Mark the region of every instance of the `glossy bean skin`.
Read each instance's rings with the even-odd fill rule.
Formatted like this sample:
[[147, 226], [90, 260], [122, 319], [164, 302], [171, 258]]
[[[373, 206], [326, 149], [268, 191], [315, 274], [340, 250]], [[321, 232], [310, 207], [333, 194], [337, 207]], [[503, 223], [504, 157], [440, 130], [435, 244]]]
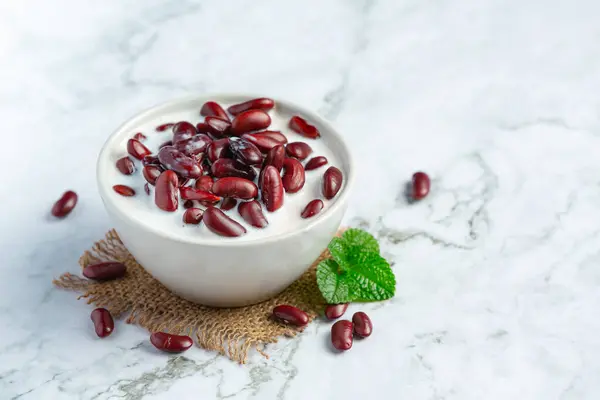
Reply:
[[290, 129], [303, 136], [309, 138], [315, 139], [321, 136], [319, 130], [314, 126], [310, 124], [302, 118], [298, 116], [293, 116], [290, 120], [289, 125]]
[[207, 175], [204, 175], [197, 179], [195, 183], [195, 189], [211, 192], [212, 190], [213, 182], [213, 178]]
[[222, 198], [212, 192], [205, 191], [196, 189], [191, 187], [180, 187], [180, 195], [182, 199], [187, 200], [193, 200], [211, 203], [215, 203], [220, 201]]
[[412, 186], [411, 195], [414, 200], [420, 200], [426, 197], [430, 190], [430, 178], [426, 173], [422, 172], [415, 172], [412, 177]]
[[69, 190], [69, 191], [64, 192], [62, 196], [55, 202], [51, 210], [51, 212], [54, 217], [61, 218], [66, 217], [74, 209], [77, 204], [78, 200], [78, 195], [73, 191]]
[[163, 132], [167, 130], [168, 129], [172, 128], [174, 125], [174, 123], [166, 123], [159, 125], [155, 128], [157, 132]]
[[113, 188], [114, 191], [122, 196], [127, 197], [131, 197], [135, 195], [135, 190], [128, 186], [119, 184], [118, 185], [114, 185]]
[[235, 116], [245, 111], [253, 109], [259, 109], [265, 111], [271, 110], [274, 107], [275, 103], [272, 99], [266, 98], [257, 98], [245, 102], [233, 105], [228, 108], [229, 113]]
[[128, 157], [124, 157], [117, 160], [116, 165], [117, 169], [123, 174], [126, 175], [130, 175], [134, 173], [135, 171], [135, 166], [132, 160]]
[[212, 232], [218, 235], [228, 237], [236, 237], [244, 235], [246, 233], [246, 229], [241, 225], [229, 217], [219, 209], [212, 207], [208, 207], [203, 214], [203, 222]]
[[200, 223], [202, 219], [203, 214], [203, 210], [202, 210], [198, 208], [190, 207], [191, 208], [187, 208], [183, 215], [183, 222], [187, 224], [194, 224], [196, 225]]
[[264, 204], [269, 212], [274, 212], [283, 206], [284, 200], [284, 190], [282, 180], [278, 170], [273, 165], [267, 165], [263, 170], [259, 182], [260, 182], [262, 198]]
[[303, 142], [293, 142], [287, 144], [286, 148], [286, 152], [289, 157], [295, 158], [299, 160], [303, 160], [307, 158], [313, 151], [311, 147], [307, 144]]
[[174, 125], [172, 129], [173, 133], [172, 144], [176, 145], [180, 142], [188, 140], [195, 136], [198, 132], [192, 123], [185, 121], [180, 121]]
[[262, 164], [263, 160], [263, 156], [260, 150], [254, 145], [248, 141], [242, 138], [240, 139], [234, 139], [232, 138], [229, 145], [230, 149], [233, 154], [234, 158], [243, 163], [250, 166], [258, 165]]
[[202, 168], [196, 159], [193, 158], [186, 155], [174, 147], [167, 146], [160, 149], [158, 156], [159, 160], [165, 169], [171, 170], [175, 172], [180, 176], [184, 178], [197, 178], [201, 176], [203, 172]]
[[209, 130], [209, 134], [216, 138], [222, 138], [226, 136], [230, 133], [231, 128], [231, 124], [228, 120], [224, 120], [220, 118], [214, 117], [206, 117], [205, 122], [207, 125]]
[[333, 347], [338, 350], [343, 351], [349, 350], [352, 346], [353, 342], [353, 325], [351, 321], [345, 320], [339, 320], [332, 325], [331, 332], [331, 339]]
[[188, 336], [170, 334], [162, 332], [156, 332], [151, 334], [150, 338], [150, 342], [159, 350], [171, 353], [179, 353], [189, 349], [193, 344], [193, 340]]
[[302, 189], [305, 183], [305, 173], [304, 168], [300, 162], [294, 158], [285, 158], [283, 165], [283, 172], [282, 183], [284, 188], [286, 192], [291, 193], [295, 193]]
[[315, 200], [310, 201], [302, 212], [301, 217], [305, 219], [309, 218], [317, 214], [323, 209], [324, 205], [322, 200], [318, 199], [313, 199]]
[[116, 279], [124, 276], [126, 272], [126, 267], [123, 263], [111, 261], [102, 262], [91, 264], [85, 267], [82, 272], [85, 277], [89, 279], [103, 281]]
[[167, 170], [160, 175], [156, 181], [155, 188], [155, 204], [161, 209], [168, 212], [173, 212], [177, 210], [178, 206], [178, 194], [179, 178], [173, 171]]
[[155, 185], [156, 181], [162, 172], [164, 171], [163, 168], [157, 165], [145, 165], [142, 171], [143, 176], [146, 180], [146, 181], [152, 185]]
[[227, 211], [233, 209], [237, 205], [238, 201], [237, 199], [231, 197], [227, 197], [222, 200], [220, 207], [221, 210]]
[[238, 207], [238, 212], [247, 223], [257, 228], [263, 228], [267, 226], [268, 222], [262, 211], [262, 208], [259, 202], [255, 200], [247, 202], [242, 202]]
[[230, 139], [228, 138], [219, 139], [215, 140], [207, 146], [206, 153], [208, 159], [212, 164], [220, 158], [228, 158], [225, 156], [229, 153], [229, 149]]
[[235, 160], [222, 158], [214, 162], [211, 168], [212, 175], [217, 178], [236, 177], [252, 180], [256, 177], [256, 173], [253, 168]]
[[282, 144], [286, 144], [288, 141], [286, 137], [281, 132], [277, 131], [261, 131], [263, 132], [249, 133], [243, 134], [241, 137], [247, 140], [253, 144], [263, 152], [267, 152], [277, 145]]
[[214, 117], [222, 119], [229, 122], [229, 117], [223, 108], [217, 103], [213, 101], [207, 101], [202, 107], [200, 113], [202, 116], [209, 117]]
[[247, 179], [236, 177], [224, 177], [226, 178], [221, 178], [214, 182], [212, 190], [217, 195], [223, 197], [231, 197], [241, 199], [252, 199], [258, 197], [258, 188], [253, 182]]
[[354, 332], [358, 336], [365, 338], [371, 335], [373, 328], [372, 322], [366, 313], [362, 312], [358, 312], [353, 315], [352, 319]]
[[204, 134], [197, 134], [191, 138], [183, 141], [178, 142], [175, 147], [184, 154], [190, 157], [194, 157], [197, 160], [204, 154], [206, 149], [212, 140], [208, 135]]
[[91, 313], [90, 317], [93, 322], [96, 333], [98, 337], [103, 338], [109, 336], [113, 332], [114, 328], [114, 321], [109, 311], [104, 308], [96, 308]]
[[129, 139], [127, 143], [127, 150], [130, 155], [139, 160], [142, 160], [146, 156], [150, 155], [151, 151], [143, 144], [139, 140], [133, 139]]
[[329, 200], [336, 196], [341, 188], [343, 180], [343, 175], [341, 171], [337, 168], [332, 166], [328, 168], [324, 174], [323, 178], [322, 191], [325, 198]]
[[291, 305], [279, 305], [274, 308], [272, 312], [274, 317], [278, 320], [284, 323], [300, 327], [305, 326], [309, 321], [309, 317], [307, 313], [300, 309]]
[[312, 158], [304, 165], [305, 171], [313, 170], [321, 167], [322, 166], [326, 165], [328, 162], [327, 158], [323, 156], [317, 156]]
[[280, 144], [272, 148], [267, 154], [264, 161], [264, 166], [268, 165], [272, 165], [276, 167], [278, 171], [282, 171], [284, 161], [286, 157], [285, 150], [284, 146]]
[[231, 132], [233, 135], [240, 136], [245, 133], [268, 128], [271, 123], [271, 118], [265, 111], [253, 109], [238, 114], [233, 120], [231, 124]]
[[328, 305], [325, 309], [325, 316], [330, 320], [332, 320], [340, 318], [346, 311], [349, 305], [349, 303], [343, 303], [341, 304], [334, 304]]

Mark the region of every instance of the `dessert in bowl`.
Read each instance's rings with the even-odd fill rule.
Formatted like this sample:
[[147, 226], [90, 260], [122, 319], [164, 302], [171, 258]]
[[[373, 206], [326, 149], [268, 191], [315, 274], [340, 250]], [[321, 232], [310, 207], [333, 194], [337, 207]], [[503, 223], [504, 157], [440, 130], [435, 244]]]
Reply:
[[286, 288], [304, 272], [326, 247], [341, 223], [354, 177], [350, 152], [343, 139], [327, 121], [313, 112], [286, 101], [239, 94], [224, 94], [183, 98], [156, 106], [133, 117], [109, 137], [100, 153], [97, 165], [97, 181], [104, 205], [121, 239], [131, 253], [146, 270], [174, 293], [193, 302], [218, 307], [244, 306], [268, 299]]

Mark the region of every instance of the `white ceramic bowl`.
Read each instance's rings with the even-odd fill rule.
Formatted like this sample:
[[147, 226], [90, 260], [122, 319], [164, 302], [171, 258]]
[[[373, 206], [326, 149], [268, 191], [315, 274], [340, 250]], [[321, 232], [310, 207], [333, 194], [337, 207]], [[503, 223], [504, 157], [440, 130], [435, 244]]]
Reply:
[[100, 152], [97, 167], [97, 180], [104, 205], [121, 239], [131, 253], [146, 270], [173, 292], [186, 299], [201, 304], [220, 307], [231, 307], [253, 304], [267, 299], [281, 292], [304, 272], [326, 247], [340, 225], [347, 206], [349, 194], [354, 178], [353, 161], [347, 145], [330, 123], [315, 113], [284, 100], [274, 99], [278, 108], [302, 116], [318, 127], [325, 142], [341, 162], [338, 166], [344, 174], [343, 186], [333, 202], [299, 229], [275, 236], [240, 241], [232, 239], [198, 237], [186, 239], [172, 236], [152, 225], [150, 221], [138, 220], [118, 206], [112, 183], [103, 172], [109, 167], [114, 168], [114, 157], [110, 156], [111, 151], [131, 135], [136, 126], [162, 115], [185, 108], [195, 108], [199, 110], [204, 102], [210, 100], [226, 103], [240, 102], [263, 96], [236, 94], [216, 94], [183, 98], [159, 105], [142, 112], [127, 121], [110, 136]]

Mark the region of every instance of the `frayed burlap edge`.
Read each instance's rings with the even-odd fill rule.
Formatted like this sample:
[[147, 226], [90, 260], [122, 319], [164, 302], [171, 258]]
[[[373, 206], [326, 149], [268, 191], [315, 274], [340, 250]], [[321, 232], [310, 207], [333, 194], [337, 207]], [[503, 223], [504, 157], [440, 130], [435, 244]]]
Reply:
[[270, 300], [251, 306], [236, 308], [215, 308], [194, 304], [175, 295], [156, 280], [138, 264], [122, 243], [116, 231], [110, 230], [104, 239], [95, 243], [91, 250], [85, 252], [78, 261], [83, 270], [89, 264], [105, 261], [122, 261], [127, 267], [126, 275], [122, 278], [106, 282], [94, 282], [66, 272], [52, 282], [57, 287], [82, 293], [77, 299], [87, 299], [87, 303], [106, 308], [117, 318], [126, 318], [126, 323], [134, 323], [152, 332], [162, 331], [177, 334], [185, 334], [196, 338], [196, 343], [204, 349], [216, 351], [242, 364], [246, 362], [249, 350], [253, 349], [268, 358], [265, 349], [266, 344], [275, 343], [280, 336], [294, 337], [302, 330], [273, 321], [270, 313], [277, 304], [291, 304], [306, 311], [311, 322], [323, 310], [324, 302], [316, 282], [316, 267], [318, 263], [329, 256], [327, 249], [301, 277], [285, 290]]

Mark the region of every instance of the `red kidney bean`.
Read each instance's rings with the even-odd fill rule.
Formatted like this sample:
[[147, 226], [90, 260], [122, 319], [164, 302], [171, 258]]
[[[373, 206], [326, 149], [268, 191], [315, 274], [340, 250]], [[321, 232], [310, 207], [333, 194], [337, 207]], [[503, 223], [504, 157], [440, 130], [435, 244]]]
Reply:
[[273, 100], [268, 98], [257, 98], [245, 102], [233, 105], [228, 108], [229, 113], [235, 116], [245, 111], [253, 109], [259, 109], [265, 111], [267, 111], [273, 108], [275, 104]]
[[177, 145], [179, 142], [191, 139], [197, 132], [196, 128], [189, 122], [185, 121], [181, 121], [174, 125], [172, 131], [173, 131], [173, 135], [172, 142]]
[[68, 191], [64, 192], [60, 199], [55, 202], [52, 208], [51, 212], [53, 216], [61, 218], [67, 216], [75, 207], [77, 203], [78, 199], [78, 195], [73, 191]]
[[233, 120], [231, 126], [231, 132], [235, 135], [239, 136], [243, 134], [248, 132], [262, 129], [266, 129], [271, 123], [271, 119], [269, 115], [265, 111], [259, 110], [248, 110], [237, 115]]
[[133, 161], [128, 157], [124, 157], [117, 160], [116, 165], [117, 168], [122, 174], [127, 175], [131, 175], [134, 171], [135, 173], [135, 167]]
[[352, 322], [354, 325], [354, 333], [358, 336], [365, 338], [371, 335], [373, 329], [371, 320], [366, 313], [362, 312], [356, 312], [352, 318]]
[[200, 133], [207, 134], [211, 132], [211, 129], [209, 125], [204, 122], [199, 122], [201, 123], [196, 124], [196, 129], [198, 133]]
[[427, 196], [430, 190], [430, 178], [426, 173], [422, 172], [415, 172], [412, 177], [412, 191], [411, 196], [412, 194], [413, 199], [418, 200], [422, 199]]
[[185, 200], [183, 204], [184, 209], [188, 209], [194, 207], [195, 207], [195, 202], [192, 200]]
[[144, 186], [144, 190], [148, 196], [149, 194], [150, 196], [150, 190], [149, 183], [145, 183]]
[[130, 197], [135, 195], [135, 190], [128, 186], [118, 184], [120, 185], [115, 185], [113, 186], [113, 190], [117, 193], [125, 197]]
[[92, 311], [91, 315], [91, 319], [94, 324], [95, 332], [99, 338], [103, 338], [109, 336], [113, 332], [114, 328], [114, 321], [109, 311], [104, 308], [97, 308]]
[[172, 146], [173, 144], [172, 140], [168, 140], [170, 141], [167, 141], [161, 144], [158, 149], [160, 150], [162, 148], [168, 146]]
[[187, 185], [193, 179], [187, 178], [186, 178], [179, 176], [179, 186], [177, 187], [181, 188]]
[[254, 180], [256, 176], [255, 170], [251, 167], [232, 159], [221, 158], [214, 162], [211, 168], [212, 175], [217, 178], [233, 177], [237, 177], [246, 179], [250, 180]]
[[263, 170], [260, 182], [261, 188], [262, 199], [268, 211], [272, 212], [278, 210], [283, 205], [284, 199], [284, 190], [281, 177], [279, 171], [273, 165], [267, 165]]
[[312, 170], [316, 169], [322, 166], [327, 164], [328, 162], [327, 158], [323, 156], [318, 156], [310, 159], [305, 165], [305, 171]]
[[186, 155], [174, 147], [164, 147], [158, 152], [158, 157], [162, 165], [167, 169], [173, 170], [181, 176], [187, 178], [199, 178], [202, 174], [202, 168], [196, 160]]
[[235, 158], [240, 161], [247, 165], [259, 165], [263, 162], [263, 157], [261, 151], [254, 145], [248, 141], [242, 139], [232, 138], [229, 146], [234, 157]]
[[185, 351], [189, 349], [193, 345], [193, 340], [189, 336], [177, 335], [170, 334], [161, 332], [156, 332], [151, 334], [150, 339], [151, 343], [158, 349], [166, 352], [173, 353], [177, 353]]
[[309, 317], [307, 313], [296, 307], [289, 305], [279, 305], [274, 307], [272, 312], [274, 317], [280, 321], [288, 324], [300, 327], [306, 325], [309, 321]]
[[206, 175], [198, 178], [195, 183], [195, 187], [196, 189], [210, 192], [212, 191], [213, 179], [212, 177]]
[[323, 183], [322, 188], [323, 194], [326, 199], [331, 199], [336, 196], [341, 188], [343, 180], [343, 176], [341, 171], [337, 168], [332, 166], [328, 168], [324, 174], [323, 179]]
[[271, 149], [267, 154], [263, 165], [272, 165], [276, 167], [281, 172], [285, 158], [285, 149], [283, 145], [277, 145]]
[[317, 214], [322, 210], [324, 205], [322, 201], [323, 200], [317, 199], [310, 201], [302, 212], [301, 217], [305, 219], [313, 216]]
[[173, 127], [174, 123], [165, 123], [160, 125], [155, 128], [157, 130], [155, 131], [161, 132], [165, 131], [170, 128]]
[[221, 205], [220, 204], [220, 209], [226, 211], [233, 209], [237, 204], [237, 199], [230, 197], [228, 197], [223, 199]]
[[259, 228], [263, 228], [267, 226], [268, 222], [262, 211], [262, 208], [259, 202], [255, 200], [247, 202], [242, 202], [238, 207], [238, 212], [247, 223], [255, 227]]
[[143, 167], [142, 173], [147, 182], [153, 185], [155, 185], [156, 181], [160, 175], [163, 171], [163, 170], [160, 166], [154, 165], [147, 165]]
[[86, 278], [96, 280], [110, 280], [119, 278], [125, 275], [126, 271], [126, 267], [123, 263], [111, 261], [106, 261], [88, 265], [83, 270], [83, 274]]
[[237, 222], [230, 218], [221, 210], [214, 207], [209, 207], [204, 211], [203, 219], [204, 223], [212, 232], [222, 236], [231, 237], [235, 237], [240, 236], [246, 233], [246, 229]]
[[204, 134], [197, 134], [191, 138], [177, 143], [176, 146], [177, 149], [189, 157], [193, 157], [197, 160], [202, 157], [207, 147], [212, 141], [212, 140], [208, 135]]
[[325, 309], [325, 316], [330, 320], [337, 319], [341, 317], [346, 311], [349, 305], [349, 303], [344, 303], [342, 304], [336, 304], [328, 305]]
[[159, 161], [157, 156], [149, 155], [147, 156], [146, 156], [142, 159], [142, 163], [144, 166], [149, 165], [159, 165], [160, 167], [160, 161]]
[[303, 142], [295, 142], [287, 144], [286, 149], [286, 153], [291, 157], [293, 157], [299, 160], [303, 160], [309, 156], [313, 151], [311, 147], [307, 144]]
[[202, 107], [200, 113], [202, 116], [209, 117], [216, 117], [224, 120], [229, 122], [229, 117], [223, 108], [217, 103], [212, 101], [207, 101]]
[[151, 151], [143, 144], [139, 141], [135, 139], [129, 139], [127, 143], [127, 150], [129, 154], [139, 160], [142, 160], [146, 156], [150, 155]]
[[291, 193], [295, 193], [299, 191], [304, 186], [305, 182], [305, 175], [304, 168], [301, 163], [297, 160], [293, 158], [286, 158], [283, 165], [284, 171], [282, 179], [282, 183], [284, 188], [286, 192]]
[[208, 125], [209, 133], [217, 138], [221, 138], [229, 134], [232, 125], [228, 120], [224, 120], [216, 117], [206, 117], [204, 122]]
[[187, 224], [199, 224], [202, 219], [203, 212], [204, 211], [198, 208], [187, 208], [183, 215], [183, 222]]
[[338, 350], [343, 351], [348, 350], [352, 347], [353, 341], [352, 330], [353, 332], [353, 325], [351, 321], [345, 320], [339, 320], [332, 325], [331, 332], [331, 339], [333, 347]]
[[216, 195], [224, 197], [232, 197], [240, 199], [252, 199], [258, 196], [258, 187], [250, 180], [238, 177], [224, 177], [226, 178], [221, 178], [214, 182], [212, 190]]
[[176, 211], [178, 207], [178, 188], [179, 180], [177, 174], [171, 170], [167, 170], [162, 173], [156, 181], [155, 188], [155, 204], [161, 209], [165, 211], [172, 212]]
[[221, 139], [215, 140], [207, 146], [206, 150], [206, 154], [210, 162], [213, 163], [220, 158], [227, 158], [225, 157], [229, 152], [229, 147], [230, 139], [228, 138]]
[[135, 139], [139, 141], [145, 140], [148, 138], [145, 135], [140, 132], [137, 132], [133, 137], [133, 139]]
[[287, 138], [282, 134], [278, 131], [261, 131], [263, 132], [251, 133], [243, 134], [242, 137], [250, 142], [260, 149], [262, 152], [266, 152], [279, 144], [287, 144]]
[[191, 187], [180, 187], [180, 195], [182, 199], [187, 200], [192, 200], [203, 201], [211, 203], [215, 203], [221, 200], [220, 197], [210, 192], [196, 189]]
[[320, 137], [320, 133], [318, 129], [314, 126], [309, 124], [302, 118], [298, 116], [293, 116], [290, 120], [289, 124], [289, 128], [301, 135], [306, 137], [315, 139]]

